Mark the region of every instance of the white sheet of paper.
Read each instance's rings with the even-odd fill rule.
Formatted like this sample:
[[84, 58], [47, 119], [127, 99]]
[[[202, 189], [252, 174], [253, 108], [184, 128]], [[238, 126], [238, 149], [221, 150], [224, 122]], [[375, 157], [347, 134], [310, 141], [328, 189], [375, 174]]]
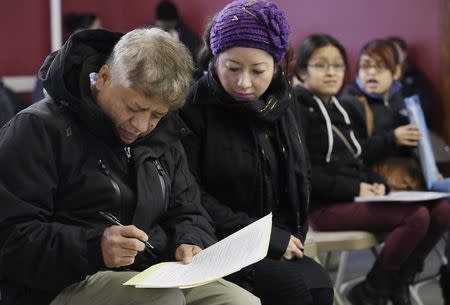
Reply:
[[355, 197], [355, 202], [409, 202], [426, 201], [439, 199], [443, 198], [450, 197], [450, 193], [435, 192], [421, 191], [401, 191], [395, 192], [395, 191], [388, 194], [389, 195], [379, 196]]
[[264, 258], [267, 254], [270, 239], [272, 223], [272, 214], [269, 214], [202, 251], [194, 257], [192, 263], [185, 265], [178, 262], [168, 262], [155, 265], [142, 272], [125, 283], [124, 285], [133, 285], [139, 288], [167, 288], [172, 287], [187, 288], [205, 284], [237, 271]]

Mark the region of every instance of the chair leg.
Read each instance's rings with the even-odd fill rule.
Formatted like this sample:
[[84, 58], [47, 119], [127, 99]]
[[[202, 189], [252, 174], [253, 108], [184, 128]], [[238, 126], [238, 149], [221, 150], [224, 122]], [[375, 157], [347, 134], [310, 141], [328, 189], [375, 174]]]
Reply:
[[335, 290], [339, 293], [341, 293], [341, 285], [343, 281], [344, 277], [344, 271], [345, 271], [347, 267], [347, 263], [348, 255], [349, 255], [348, 251], [341, 251], [340, 255], [340, 259], [338, 269], [336, 274], [335, 285]]
[[328, 269], [331, 257], [332, 252], [326, 252], [324, 257], [324, 261], [323, 259], [324, 262], [323, 265]]
[[371, 247], [370, 249], [375, 258], [378, 258], [379, 253], [378, 252], [377, 248], [375, 247]]
[[[409, 287], [410, 292], [412, 299], [418, 305], [424, 305], [424, 304], [419, 294], [419, 289], [424, 286], [430, 283], [439, 279], [440, 274], [438, 271], [437, 273], [429, 276], [423, 277], [413, 282]], [[445, 250], [442, 247], [440, 243], [433, 248], [433, 251], [443, 265], [447, 265], [447, 258], [445, 254]], [[449, 236], [444, 235], [443, 240], [445, 248], [445, 243]]]
[[345, 304], [341, 298], [339, 294], [339, 292], [338, 294], [335, 288], [334, 290], [334, 304], [337, 305], [345, 305]]
[[[365, 279], [365, 275], [354, 278], [350, 280], [344, 281], [344, 269], [340, 270], [338, 267], [338, 272], [337, 272], [335, 284], [335, 288], [339, 293], [339, 295], [343, 295], [347, 290], [350, 287], [352, 287]], [[340, 256], [340, 261], [339, 268], [343, 262], [343, 264], [344, 268], [346, 268], [349, 254], [349, 252], [343, 251], [344, 256]], [[372, 254], [374, 255], [375, 259], [379, 256], [378, 251], [376, 246], [370, 248]]]
[[414, 284], [416, 285], [411, 285], [410, 284], [409, 289], [411, 296], [412, 300], [414, 300], [415, 304], [420, 305], [424, 305], [424, 302], [423, 304], [422, 300], [419, 295], [419, 291], [420, 285], [418, 284]]
[[447, 232], [443, 237], [442, 239], [443, 243], [443, 247], [435, 246], [436, 251], [438, 254], [440, 258], [443, 265], [447, 265], [448, 263], [448, 257], [446, 257], [446, 250], [447, 244], [449, 241], [449, 237]]

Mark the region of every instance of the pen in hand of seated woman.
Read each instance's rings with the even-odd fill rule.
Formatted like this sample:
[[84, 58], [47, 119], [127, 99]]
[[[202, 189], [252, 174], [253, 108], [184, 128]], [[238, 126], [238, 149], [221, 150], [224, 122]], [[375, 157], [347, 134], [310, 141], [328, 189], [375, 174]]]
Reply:
[[384, 184], [378, 183], [369, 184], [371, 183], [360, 182], [360, 191], [359, 196], [362, 197], [378, 195], [385, 195], [386, 193], [386, 188]]

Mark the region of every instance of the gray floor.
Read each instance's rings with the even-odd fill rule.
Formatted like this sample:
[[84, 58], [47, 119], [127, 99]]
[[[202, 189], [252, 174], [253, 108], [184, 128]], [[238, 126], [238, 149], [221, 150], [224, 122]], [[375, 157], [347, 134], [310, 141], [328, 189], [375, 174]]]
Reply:
[[[439, 284], [437, 274], [442, 263], [441, 256], [434, 250], [427, 258], [425, 265], [424, 272], [418, 276], [418, 280], [430, 279], [423, 282], [419, 285], [419, 295], [424, 305], [443, 305], [443, 301]], [[351, 281], [357, 278], [363, 278], [366, 273], [368, 272], [374, 261], [374, 255], [368, 250], [358, 250], [350, 253], [348, 261], [348, 265], [344, 277], [344, 281]], [[438, 246], [438, 250], [442, 251], [444, 246], [443, 240]], [[331, 277], [334, 281], [336, 275], [335, 271], [330, 270]], [[333, 259], [335, 262], [338, 254], [333, 254], [332, 263], [333, 265]], [[347, 287], [349, 288], [344, 290], [344, 297], [350, 287], [352, 286]]]

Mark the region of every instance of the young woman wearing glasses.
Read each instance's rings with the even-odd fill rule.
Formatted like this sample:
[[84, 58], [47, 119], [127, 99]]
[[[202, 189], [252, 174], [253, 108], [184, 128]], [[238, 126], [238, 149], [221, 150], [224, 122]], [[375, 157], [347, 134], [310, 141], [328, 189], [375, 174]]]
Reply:
[[[353, 305], [385, 305], [391, 298], [393, 305], [404, 305], [411, 304], [406, 279], [410, 277], [412, 266], [416, 268], [416, 263], [422, 261], [442, 235], [448, 225], [449, 207], [445, 200], [428, 205], [367, 203], [353, 202], [356, 196], [383, 195], [390, 189], [385, 179], [364, 165], [362, 154], [365, 149], [353, 131], [354, 127], [352, 117], [335, 96], [342, 87], [347, 65], [345, 50], [337, 40], [327, 34], [315, 34], [308, 37], [299, 48], [295, 69], [295, 73], [302, 84], [296, 88], [296, 97], [302, 108], [301, 120], [305, 134], [305, 144], [308, 149], [312, 168], [312, 183], [310, 225], [318, 231], [362, 230], [386, 234], [384, 246], [377, 260], [363, 282], [357, 285], [350, 291], [349, 298]], [[369, 70], [383, 71], [385, 63], [376, 60], [362, 63]], [[380, 84], [386, 81], [379, 79]]]
[[[410, 124], [404, 102], [399, 78], [401, 74], [401, 68], [398, 54], [390, 41], [378, 39], [367, 42], [360, 52], [358, 60], [358, 69], [357, 78], [343, 90], [342, 101], [355, 125], [355, 131], [362, 144], [362, 157], [366, 163], [376, 169], [386, 177], [392, 189], [401, 190], [424, 189], [422, 172], [413, 150], [418, 144], [422, 136], [420, 131], [416, 125]], [[435, 243], [449, 226], [450, 216], [445, 205], [445, 200], [438, 202], [424, 204], [429, 214], [429, 245]], [[427, 252], [420, 253], [415, 251], [416, 255], [412, 255], [408, 259], [409, 263], [404, 263], [402, 267], [404, 275], [402, 279], [403, 287], [412, 280], [415, 273], [420, 271], [422, 262]], [[446, 283], [450, 281], [450, 270], [444, 266], [441, 270], [442, 276]], [[447, 305], [449, 301], [449, 284], [442, 285]], [[408, 294], [405, 289], [404, 297]]]

